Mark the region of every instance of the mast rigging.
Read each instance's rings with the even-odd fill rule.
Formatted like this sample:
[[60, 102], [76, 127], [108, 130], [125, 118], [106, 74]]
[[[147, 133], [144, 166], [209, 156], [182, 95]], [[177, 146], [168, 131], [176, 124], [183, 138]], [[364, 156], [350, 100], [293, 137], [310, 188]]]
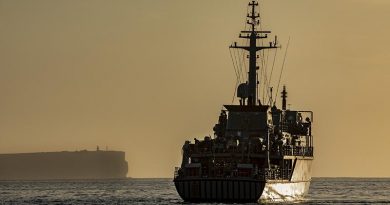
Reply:
[[247, 13], [247, 23], [251, 26], [250, 30], [245, 30], [240, 32], [239, 38], [249, 39], [249, 45], [237, 45], [237, 42], [230, 46], [230, 48], [242, 49], [249, 52], [249, 65], [248, 82], [241, 84], [238, 89], [242, 91], [237, 93], [244, 93], [247, 95], [241, 95], [242, 99], [243, 105], [245, 104], [245, 98], [248, 98], [247, 103], [250, 106], [261, 105], [261, 101], [258, 99], [257, 92], [258, 83], [257, 76], [257, 72], [258, 68], [256, 60], [259, 56], [256, 55], [257, 52], [266, 49], [273, 49], [278, 48], [277, 43], [277, 38], [275, 35], [275, 39], [273, 42], [269, 42], [269, 46], [257, 46], [257, 39], [263, 39], [268, 38], [268, 34], [272, 32], [270, 31], [257, 30], [256, 26], [260, 25], [260, 14], [255, 12], [255, 8], [260, 5], [257, 2], [253, 1], [248, 4], [251, 8], [251, 13]]

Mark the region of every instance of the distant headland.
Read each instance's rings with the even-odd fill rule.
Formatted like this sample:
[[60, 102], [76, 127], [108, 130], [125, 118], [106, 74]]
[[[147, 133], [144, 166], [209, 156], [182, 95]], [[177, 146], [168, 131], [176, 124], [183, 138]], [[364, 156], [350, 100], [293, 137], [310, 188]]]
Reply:
[[119, 179], [126, 178], [128, 171], [128, 164], [125, 158], [125, 152], [121, 151], [103, 151], [98, 149], [95, 151], [89, 151], [85, 150], [79, 151], [44, 152], [32, 153], [0, 154], [0, 180], [40, 180], [63, 179]]

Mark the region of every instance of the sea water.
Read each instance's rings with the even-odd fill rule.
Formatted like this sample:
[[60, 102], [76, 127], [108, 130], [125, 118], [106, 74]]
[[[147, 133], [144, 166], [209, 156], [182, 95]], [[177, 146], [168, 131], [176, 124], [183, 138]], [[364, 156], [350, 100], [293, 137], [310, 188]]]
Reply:
[[[103, 204], [117, 204], [121, 205], [134, 204], [185, 204], [176, 192], [172, 179], [125, 179], [121, 180], [85, 180], [31, 181], [0, 181], [0, 205], [7, 204], [23, 205], [26, 204], [77, 204], [94, 204], [98, 205]], [[390, 178], [385, 179], [381, 178], [314, 178], [311, 184], [309, 193], [305, 200], [294, 203], [296, 204], [390, 204]]]

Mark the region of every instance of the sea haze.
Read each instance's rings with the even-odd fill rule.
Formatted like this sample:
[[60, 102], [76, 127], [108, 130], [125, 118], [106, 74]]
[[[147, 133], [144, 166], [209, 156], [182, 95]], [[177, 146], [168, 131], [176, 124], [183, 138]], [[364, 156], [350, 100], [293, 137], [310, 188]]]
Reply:
[[[29, 204], [133, 204], [185, 204], [176, 192], [172, 179], [126, 179], [122, 180], [104, 180], [40, 181], [0, 181], [0, 204], [16, 204], [20, 205]], [[314, 178], [311, 185], [309, 194], [306, 200], [295, 203], [297, 204], [390, 204], [390, 178]]]

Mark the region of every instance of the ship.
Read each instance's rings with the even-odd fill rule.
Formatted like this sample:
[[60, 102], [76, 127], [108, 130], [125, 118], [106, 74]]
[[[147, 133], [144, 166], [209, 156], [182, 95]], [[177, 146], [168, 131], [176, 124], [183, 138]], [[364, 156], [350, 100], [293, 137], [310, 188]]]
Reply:
[[89, 151], [85, 150], [77, 151], [44, 152], [30, 153], [0, 154], [0, 180], [63, 180], [108, 179], [123, 179], [127, 177], [128, 169], [128, 163], [125, 159], [125, 152], [119, 151], [109, 151], [96, 149], [96, 151]]
[[[276, 96], [272, 100], [272, 87], [260, 88], [259, 76], [264, 65], [259, 65], [263, 56], [260, 52], [275, 50], [280, 47], [276, 37], [269, 42], [263, 43], [271, 32], [261, 29], [259, 6], [259, 1], [250, 1], [248, 6], [247, 23], [248, 27], [241, 31], [239, 37], [247, 41], [242, 46], [235, 42], [229, 48], [236, 50], [242, 50], [248, 60], [248, 70], [245, 82], [238, 84], [235, 95], [239, 101], [223, 106], [217, 123], [213, 128], [214, 135], [192, 141], [186, 140], [182, 148], [182, 159], [181, 166], [175, 168], [173, 182], [178, 193], [183, 200], [187, 202], [260, 203], [264, 201], [289, 201], [302, 200], [308, 192], [311, 180], [311, 171], [314, 158], [313, 138], [312, 134], [313, 112], [294, 110], [287, 106], [287, 89], [285, 85], [275, 93], [281, 93], [281, 107], [276, 106]], [[260, 98], [258, 90], [269, 90], [267, 98]]]

